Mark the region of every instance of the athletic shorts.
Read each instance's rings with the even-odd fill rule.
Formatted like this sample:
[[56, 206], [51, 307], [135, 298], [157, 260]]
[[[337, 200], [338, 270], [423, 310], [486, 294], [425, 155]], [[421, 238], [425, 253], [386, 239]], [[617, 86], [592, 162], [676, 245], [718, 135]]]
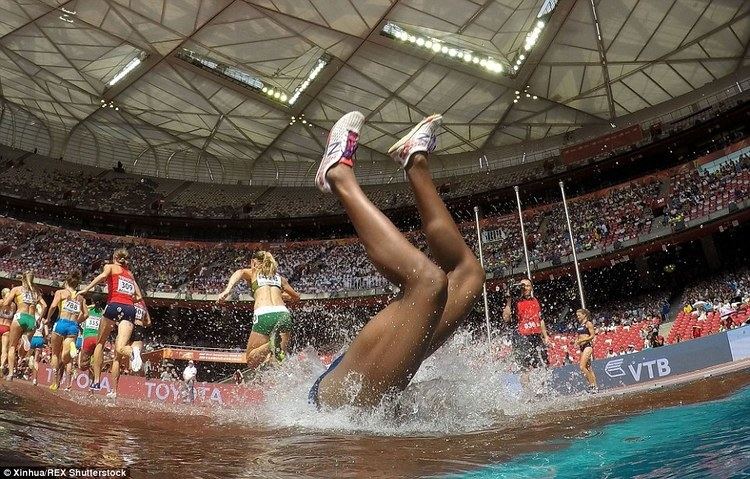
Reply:
[[91, 336], [83, 339], [83, 344], [79, 349], [83, 351], [90, 356], [94, 351], [97, 344], [97, 336]]
[[30, 343], [30, 349], [34, 349], [43, 348], [44, 346], [44, 338], [41, 336], [33, 336]]
[[10, 331], [10, 326], [8, 325], [0, 325], [0, 336]]
[[63, 337], [74, 337], [78, 335], [79, 331], [78, 323], [74, 321], [67, 319], [59, 318], [55, 324], [53, 328], [53, 332]]
[[590, 341], [582, 344], [579, 344], [579, 350], [582, 354], [584, 352], [586, 348], [592, 347], [593, 349], [593, 345]]
[[308, 403], [314, 406], [319, 410], [321, 406], [319, 400], [319, 388], [320, 384], [325, 377], [336, 368], [343, 358], [344, 354], [343, 353], [332, 362], [328, 368], [315, 382], [311, 388], [308, 395]]
[[103, 313], [104, 317], [119, 323], [119, 322], [124, 320], [127, 321], [134, 322], [136, 311], [134, 305], [130, 304], [118, 303], [114, 302], [112, 303], [108, 303]]
[[80, 350], [81, 349], [83, 344], [83, 340], [82, 336], [78, 336], [76, 339], [75, 344], [76, 349]]
[[252, 329], [253, 332], [257, 332], [269, 337], [274, 330], [280, 332], [289, 332], [292, 330], [293, 324], [289, 311], [284, 308], [283, 310], [264, 312], [264, 308], [260, 308], [254, 315], [254, 319]]
[[145, 327], [143, 325], [135, 324], [132, 331], [130, 338], [130, 342], [133, 343], [131, 342], [143, 341], [145, 331]]
[[513, 337], [513, 348], [515, 360], [524, 369], [544, 367], [548, 366], [548, 359], [547, 350], [541, 334], [523, 335], [516, 333]]
[[16, 318], [18, 322], [21, 327], [25, 332], [32, 331], [36, 328], [36, 321], [34, 315], [27, 313], [17, 313]]

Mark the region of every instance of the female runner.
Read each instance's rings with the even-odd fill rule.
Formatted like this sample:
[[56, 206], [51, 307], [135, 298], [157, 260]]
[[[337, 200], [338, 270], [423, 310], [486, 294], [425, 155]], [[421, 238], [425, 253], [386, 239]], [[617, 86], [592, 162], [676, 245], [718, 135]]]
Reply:
[[596, 378], [592, 366], [593, 344], [595, 337], [595, 329], [591, 317], [591, 313], [586, 309], [579, 309], [576, 313], [579, 324], [576, 331], [578, 336], [574, 343], [580, 349], [580, 358], [579, 365], [581, 370], [589, 385], [589, 392], [597, 392], [597, 387]]
[[94, 391], [99, 391], [104, 353], [104, 346], [115, 324], [119, 325], [115, 345], [115, 357], [130, 357], [131, 369], [135, 371], [139, 371], [141, 364], [141, 359], [128, 344], [133, 328], [133, 322], [136, 314], [134, 303], [142, 298], [141, 291], [128, 266], [129, 255], [127, 249], [121, 248], [114, 252], [111, 264], [107, 264], [99, 275], [79, 293], [86, 294], [98, 284], [107, 279], [108, 291], [108, 302], [103, 314], [93, 359], [94, 380], [90, 388]]
[[[79, 330], [79, 323], [85, 319], [87, 312], [85, 299], [77, 293], [76, 289], [80, 283], [80, 272], [73, 271], [68, 273], [62, 289], [56, 291], [53, 301], [47, 313], [46, 323], [51, 325], [51, 317], [54, 310], [59, 307], [58, 318], [53, 327], [50, 344], [51, 350], [51, 365], [53, 372], [52, 384], [50, 386], [50, 390], [54, 391], [58, 390], [65, 369], [71, 361], [71, 347], [77, 338]], [[68, 370], [69, 380], [72, 380], [72, 367]]]
[[[133, 329], [129, 339], [128, 344], [132, 349], [134, 357], [140, 358], [140, 352], [143, 347], [144, 328], [150, 325], [150, 317], [144, 301], [142, 299], [134, 303], [135, 311], [135, 319]], [[108, 398], [116, 399], [118, 390], [121, 362], [122, 358], [115, 354], [110, 372], [111, 384], [111, 390], [107, 395]], [[131, 364], [131, 370], [135, 370]]]
[[[310, 390], [309, 401], [317, 406], [339, 407], [346, 404], [376, 406], [386, 394], [404, 390], [423, 361], [449, 338], [469, 313], [481, 292], [485, 274], [474, 254], [468, 247], [436, 190], [427, 163], [427, 154], [434, 150], [436, 142], [435, 132], [440, 123], [441, 115], [433, 115], [423, 120], [388, 151], [393, 159], [404, 168], [414, 193], [429, 248], [437, 263], [433, 263], [401, 234], [384, 214], [371, 203], [358, 184], [353, 169], [359, 134], [365, 118], [360, 112], [352, 112], [342, 117], [332, 128], [321, 164], [316, 177], [316, 185], [325, 192], [333, 191], [345, 209], [367, 253], [377, 270], [401, 289], [401, 296], [372, 318], [352, 342], [347, 352], [335, 360]], [[356, 389], [346, 386], [353, 380], [359, 383]]]
[[37, 311], [37, 304], [41, 305], [41, 315], [46, 311], [47, 305], [43, 298], [41, 293], [34, 284], [34, 276], [32, 271], [25, 271], [22, 276], [22, 284], [13, 288], [5, 298], [2, 304], [3, 308], [8, 307], [15, 300], [17, 311], [11, 326], [8, 350], [8, 373], [6, 377], [7, 380], [12, 380], [15, 368], [16, 360], [16, 350], [19, 341], [22, 335], [35, 330], [37, 325], [37, 321], [35, 315]]
[[[0, 367], [0, 376], [2, 375], [6, 367], [8, 356], [8, 345], [10, 337], [10, 331], [11, 325], [16, 309], [15, 303], [11, 303], [9, 306], [0, 308], [0, 336], [1, 344]], [[2, 299], [3, 301], [10, 292], [10, 288], [2, 288]]]
[[[230, 278], [226, 288], [218, 297], [217, 302], [223, 302], [231, 292], [236, 283], [243, 279], [250, 283], [254, 299], [254, 316], [252, 330], [247, 342], [246, 359], [249, 368], [255, 369], [262, 364], [269, 352], [273, 353], [279, 361], [287, 355], [293, 323], [289, 311], [286, 307], [284, 300], [298, 301], [300, 296], [289, 284], [287, 280], [277, 273], [278, 264], [269, 251], [258, 251], [253, 255], [249, 268], [241, 269], [234, 272]], [[275, 346], [277, 333], [280, 337], [280, 346], [278, 350]]]
[[[104, 310], [106, 307], [106, 297], [103, 295], [97, 295], [92, 298], [93, 304], [88, 306], [88, 315], [83, 324], [82, 343], [78, 356], [78, 369], [81, 371], [90, 371], [90, 363], [98, 342], [98, 334]], [[90, 379], [93, 381], [92, 374], [89, 372]]]
[[24, 343], [24, 347], [28, 347], [27, 359], [29, 368], [33, 371], [33, 375], [32, 384], [37, 385], [38, 379], [39, 365], [42, 359], [43, 351], [45, 347], [45, 338], [49, 337], [49, 330], [47, 326], [47, 322], [40, 314], [36, 314], [36, 327], [31, 338], [30, 343], [26, 335], [22, 336], [22, 342]]

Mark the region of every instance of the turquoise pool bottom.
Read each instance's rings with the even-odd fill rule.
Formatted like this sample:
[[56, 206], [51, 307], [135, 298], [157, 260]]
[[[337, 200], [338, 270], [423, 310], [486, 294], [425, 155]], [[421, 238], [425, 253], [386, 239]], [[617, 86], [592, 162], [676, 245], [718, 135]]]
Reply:
[[508, 462], [460, 475], [449, 476], [475, 479], [484, 478], [659, 478], [721, 478], [750, 477], [750, 387], [741, 390], [726, 399], [699, 404], [666, 408], [635, 416], [591, 431], [553, 451], [523, 454]]

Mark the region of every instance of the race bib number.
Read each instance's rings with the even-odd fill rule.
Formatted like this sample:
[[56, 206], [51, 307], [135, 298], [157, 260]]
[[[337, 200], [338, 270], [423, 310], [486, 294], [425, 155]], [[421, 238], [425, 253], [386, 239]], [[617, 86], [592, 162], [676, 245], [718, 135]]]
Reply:
[[73, 314], [77, 314], [81, 312], [81, 308], [80, 304], [76, 301], [68, 300], [66, 300], [63, 309], [65, 312]]
[[122, 277], [118, 277], [117, 292], [133, 296], [135, 293], [135, 283], [129, 279]]
[[143, 320], [145, 316], [145, 312], [146, 312], [144, 309], [137, 307], [135, 309], [135, 319], [138, 320]]
[[22, 295], [22, 299], [23, 303], [28, 304], [34, 304], [35, 302], [33, 293], [29, 291], [25, 291]]
[[86, 321], [85, 329], [98, 329], [100, 324], [101, 318], [97, 317], [92, 317], [90, 316]]

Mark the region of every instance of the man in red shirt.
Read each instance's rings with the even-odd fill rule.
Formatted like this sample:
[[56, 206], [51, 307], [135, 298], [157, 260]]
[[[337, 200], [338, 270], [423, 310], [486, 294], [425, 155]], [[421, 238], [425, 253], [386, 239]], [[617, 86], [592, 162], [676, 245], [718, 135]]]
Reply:
[[[548, 365], [548, 359], [546, 346], [549, 342], [545, 324], [541, 316], [541, 307], [539, 302], [533, 295], [533, 285], [529, 279], [523, 279], [520, 283], [522, 290], [521, 296], [515, 303], [517, 329], [513, 334], [514, 354], [518, 363], [524, 368], [536, 368]], [[513, 297], [509, 296], [503, 311], [503, 319], [507, 322], [512, 322]]]

